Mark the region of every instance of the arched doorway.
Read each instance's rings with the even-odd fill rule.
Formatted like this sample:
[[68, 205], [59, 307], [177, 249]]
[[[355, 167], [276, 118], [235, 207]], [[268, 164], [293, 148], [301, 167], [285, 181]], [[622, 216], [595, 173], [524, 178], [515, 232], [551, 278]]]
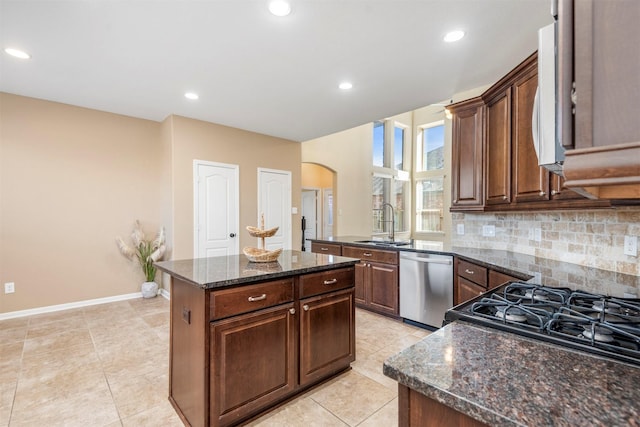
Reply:
[[336, 191], [335, 186], [337, 182], [334, 171], [322, 165], [311, 163], [302, 163], [301, 168], [301, 184], [302, 189], [301, 206], [301, 212], [303, 220], [302, 246], [303, 250], [310, 251], [310, 244], [307, 239], [318, 239], [331, 237], [335, 234], [336, 226], [336, 217], [333, 213], [337, 210], [335, 203], [336, 199], [335, 195]]

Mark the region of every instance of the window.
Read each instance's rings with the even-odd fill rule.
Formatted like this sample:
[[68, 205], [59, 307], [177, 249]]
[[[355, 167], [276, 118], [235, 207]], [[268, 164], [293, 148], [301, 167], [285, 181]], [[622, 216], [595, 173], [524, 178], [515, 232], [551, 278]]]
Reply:
[[384, 133], [385, 129], [384, 122], [379, 121], [374, 123], [373, 132], [373, 166], [384, 167], [384, 160], [385, 154], [384, 145]]
[[411, 184], [408, 169], [411, 165], [405, 160], [406, 156], [405, 150], [411, 145], [407, 142], [410, 132], [407, 132], [408, 127], [400, 123], [390, 120], [373, 122], [373, 165], [374, 175], [372, 179], [372, 209], [373, 233], [391, 233], [391, 209], [385, 203], [392, 205], [394, 209], [395, 232], [407, 232], [411, 230], [410, 217], [410, 206]]
[[419, 151], [420, 149], [420, 155], [421, 163], [418, 169], [420, 171], [440, 170], [444, 168], [444, 124], [439, 122], [438, 123], [423, 127], [422, 130], [422, 136]]
[[416, 172], [414, 176], [415, 198], [415, 231], [419, 233], [443, 233], [444, 201], [444, 165], [445, 161], [444, 150], [444, 121], [438, 121], [419, 128], [419, 134], [417, 150]]
[[442, 177], [437, 178], [416, 180], [416, 207], [417, 211], [416, 220], [416, 230], [424, 232], [442, 232], [442, 221], [444, 213], [444, 182]]

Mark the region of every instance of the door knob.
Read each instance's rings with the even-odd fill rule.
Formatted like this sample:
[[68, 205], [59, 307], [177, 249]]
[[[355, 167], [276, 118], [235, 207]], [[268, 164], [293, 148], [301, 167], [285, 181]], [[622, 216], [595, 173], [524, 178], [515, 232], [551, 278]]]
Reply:
[[233, 238], [237, 235], [235, 233], [230, 233], [229, 237]]

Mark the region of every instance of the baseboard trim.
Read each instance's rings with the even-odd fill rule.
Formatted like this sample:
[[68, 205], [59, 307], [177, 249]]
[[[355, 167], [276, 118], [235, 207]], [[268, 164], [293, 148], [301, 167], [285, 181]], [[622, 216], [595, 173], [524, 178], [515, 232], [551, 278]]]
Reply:
[[[141, 292], [137, 292], [133, 293], [94, 299], [75, 302], [42, 307], [31, 309], [22, 310], [4, 313], [0, 313], [0, 321], [10, 319], [34, 315], [55, 312], [59, 311], [96, 305], [133, 299], [142, 298]], [[170, 293], [167, 291], [161, 288], [160, 293], [164, 298], [169, 299]]]
[[159, 295], [163, 297], [168, 300], [170, 300], [170, 292], [167, 290], [163, 288], [161, 288], [159, 292]]

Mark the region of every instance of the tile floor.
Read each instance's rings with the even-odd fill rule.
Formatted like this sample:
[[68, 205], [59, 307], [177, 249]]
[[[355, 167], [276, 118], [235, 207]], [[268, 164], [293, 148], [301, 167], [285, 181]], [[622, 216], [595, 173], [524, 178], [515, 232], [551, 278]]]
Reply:
[[[183, 426], [167, 399], [168, 375], [169, 302], [159, 297], [151, 300], [137, 299], [15, 319], [0, 321], [0, 426], [106, 426]], [[389, 356], [423, 338], [429, 332], [358, 309], [356, 317], [357, 356], [351, 370], [252, 422], [250, 426], [397, 426], [397, 384], [382, 374], [382, 362]]]

